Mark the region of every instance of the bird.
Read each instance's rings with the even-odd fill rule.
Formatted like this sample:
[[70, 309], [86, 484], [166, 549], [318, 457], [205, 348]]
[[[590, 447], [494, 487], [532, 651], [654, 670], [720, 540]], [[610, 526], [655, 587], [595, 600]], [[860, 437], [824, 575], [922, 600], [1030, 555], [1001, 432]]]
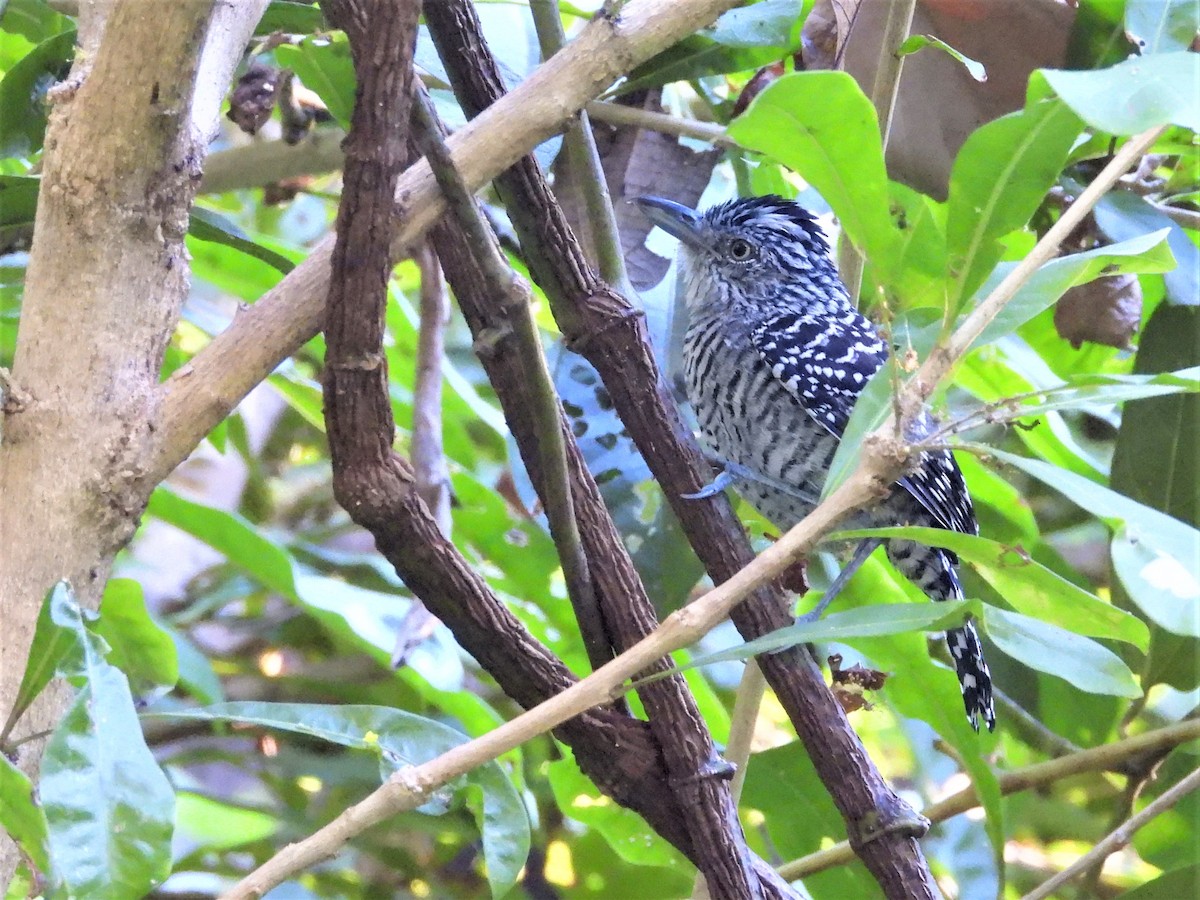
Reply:
[[[732, 199], [701, 212], [667, 199], [651, 196], [635, 198], [646, 217], [680, 242], [678, 287], [689, 315], [683, 355], [686, 392], [705, 443], [723, 471], [710, 486], [692, 497], [708, 496], [731, 485], [769, 521], [786, 530], [814, 509], [855, 402], [873, 374], [886, 363], [891, 349], [871, 321], [858, 310], [839, 276], [826, 239], [813, 214], [794, 201], [771, 195]], [[885, 500], [857, 515], [853, 524], [870, 527], [916, 525], [978, 535], [972, 500], [961, 471], [948, 449], [922, 450], [915, 470], [899, 479]], [[935, 602], [964, 598], [953, 552], [903, 539], [876, 540], [863, 542], [823, 598], [817, 614], [881, 542], [895, 568]], [[971, 619], [945, 632], [970, 724], [978, 732], [980, 718], [993, 731], [995, 724], [992, 679]], [[931, 435], [937, 422], [925, 411], [910, 426], [910, 441]]]

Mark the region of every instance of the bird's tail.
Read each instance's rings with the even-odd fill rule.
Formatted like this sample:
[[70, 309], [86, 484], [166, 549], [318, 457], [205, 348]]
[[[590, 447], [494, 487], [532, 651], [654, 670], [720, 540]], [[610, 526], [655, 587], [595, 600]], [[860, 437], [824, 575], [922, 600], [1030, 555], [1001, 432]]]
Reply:
[[994, 730], [995, 718], [991, 676], [981, 648], [979, 638], [973, 623], [968, 621], [964, 626], [946, 631], [946, 641], [954, 661], [967, 715], [974, 729], [978, 730], [981, 715], [989, 731]]
[[[962, 627], [947, 630], [946, 643], [954, 661], [968, 719], [974, 729], [978, 730], [981, 716], [989, 731], [994, 730], [995, 715], [991, 677], [974, 624], [968, 620]], [[956, 558], [946, 551], [905, 541], [890, 541], [888, 548], [889, 558], [903, 574], [920, 587], [925, 594], [935, 601], [962, 599], [964, 594], [954, 567]]]

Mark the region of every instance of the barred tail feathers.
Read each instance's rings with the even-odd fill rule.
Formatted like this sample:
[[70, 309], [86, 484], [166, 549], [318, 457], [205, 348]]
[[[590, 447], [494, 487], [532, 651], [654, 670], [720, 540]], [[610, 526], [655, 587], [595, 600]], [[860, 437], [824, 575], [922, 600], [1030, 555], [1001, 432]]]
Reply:
[[[989, 731], [995, 730], [995, 712], [991, 677], [974, 623], [968, 622], [961, 627], [947, 630], [946, 643], [954, 661], [967, 716], [973, 728], [978, 731], [981, 716]], [[962, 599], [964, 595], [954, 567], [954, 558], [946, 551], [906, 541], [890, 541], [887, 554], [897, 569], [934, 601]]]

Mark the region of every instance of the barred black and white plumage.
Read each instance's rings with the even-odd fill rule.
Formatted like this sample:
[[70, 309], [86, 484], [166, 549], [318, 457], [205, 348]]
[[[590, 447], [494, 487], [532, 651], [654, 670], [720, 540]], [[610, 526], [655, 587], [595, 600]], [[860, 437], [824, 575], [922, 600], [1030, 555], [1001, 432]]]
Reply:
[[[870, 321], [855, 309], [831, 261], [827, 243], [811, 214], [793, 202], [770, 196], [734, 200], [699, 213], [657, 197], [639, 200], [650, 219], [681, 240], [681, 287], [690, 312], [684, 351], [687, 391], [705, 440], [718, 457], [763, 478], [740, 478], [736, 488], [767, 518], [785, 530], [803, 518], [815, 504], [856, 399], [872, 375], [886, 362], [889, 349]], [[883, 504], [860, 515], [855, 524], [878, 526], [908, 524], [979, 533], [966, 483], [950, 452], [923, 452], [918, 470], [904, 477]], [[887, 544], [888, 557], [898, 570], [935, 601], [962, 598], [953, 552], [894, 539]], [[947, 632], [969, 720], [976, 729], [981, 716], [989, 729], [994, 728], [991, 680], [973, 624]], [[928, 434], [935, 423], [926, 414], [913, 425], [913, 440]]]

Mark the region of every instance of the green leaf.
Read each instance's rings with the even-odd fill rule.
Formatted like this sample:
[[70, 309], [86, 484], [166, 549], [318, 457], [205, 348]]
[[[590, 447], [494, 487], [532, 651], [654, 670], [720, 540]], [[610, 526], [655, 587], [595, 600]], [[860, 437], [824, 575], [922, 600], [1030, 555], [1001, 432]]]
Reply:
[[1022, 547], [1009, 547], [981, 537], [934, 528], [906, 526], [846, 531], [829, 536], [831, 540], [883, 537], [912, 540], [925, 545], [950, 549], [971, 566], [1015, 609], [1061, 628], [1090, 636], [1122, 641], [1133, 645], [1144, 651], [1149, 643], [1148, 629], [1140, 619], [1102, 600], [1058, 575], [1032, 559]]
[[[1113, 457], [1111, 486], [1125, 495], [1194, 526], [1200, 523], [1200, 497], [1195, 486], [1200, 482], [1200, 457], [1195, 450], [1200, 444], [1200, 398], [1194, 395], [1156, 398], [1130, 403], [1124, 409]], [[1155, 310], [1142, 335], [1134, 367], [1136, 372], [1158, 372], [1200, 361], [1200, 308], [1161, 305]], [[1149, 656], [1144, 665], [1144, 680], [1148, 684], [1166, 683], [1179, 690], [1189, 691], [1200, 684], [1200, 645], [1195, 638], [1174, 634], [1153, 623]], [[1129, 604], [1120, 582], [1113, 586], [1116, 602]]]
[[0, 827], [20, 847], [41, 873], [49, 873], [48, 842], [48, 829], [45, 812], [35, 799], [33, 786], [29, 779], [4, 753], [0, 753]]
[[1166, 872], [1147, 882], [1121, 894], [1121, 900], [1179, 900], [1200, 895], [1200, 862]]
[[851, 76], [843, 72], [815, 71], [787, 74], [766, 88], [752, 103], [748, 111], [729, 125], [728, 134], [743, 147], [762, 153], [794, 170], [818, 191], [834, 211], [846, 235], [880, 272], [880, 279], [889, 283], [894, 275], [899, 236], [889, 216], [889, 189], [875, 109]]
[[45, 0], [6, 0], [0, 3], [0, 30], [12, 34], [19, 34], [31, 43], [36, 44], [72, 28], [73, 24], [69, 18], [54, 11], [46, 4]]
[[67, 74], [70, 61], [74, 53], [75, 31], [71, 29], [49, 38], [41, 43], [12, 67], [0, 82], [0, 157], [28, 157], [41, 149], [47, 121], [46, 91]]
[[42, 764], [39, 791], [48, 824], [50, 854], [55, 879], [71, 897], [143, 896], [170, 873], [175, 793], [145, 743], [125, 675], [105, 661], [106, 643], [86, 627], [84, 611], [69, 597], [58, 605], [63, 625], [80, 647], [82, 687], [48, 743]]
[[32, 224], [35, 218], [40, 180], [38, 176], [0, 176], [0, 226], [23, 225]]
[[1061, 678], [1085, 692], [1133, 698], [1139, 697], [1143, 694], [1132, 673], [1115, 654], [1090, 639], [1030, 617], [988, 606], [981, 619], [985, 632], [1002, 651], [1032, 668]]
[[598, 790], [589, 778], [581, 772], [569, 749], [562, 747], [564, 758], [547, 764], [547, 775], [556, 802], [563, 814], [600, 832], [611, 847], [622, 860], [638, 865], [660, 867], [694, 873], [694, 868], [683, 855], [659, 835], [647, 829], [645, 821], [634, 812], [621, 806]]
[[288, 0], [271, 0], [256, 29], [256, 33], [261, 34], [281, 31], [290, 34], [309, 34], [326, 29], [326, 24], [321, 10], [307, 3]]
[[1176, 265], [1163, 273], [1168, 301], [1174, 304], [1193, 305], [1200, 304], [1200, 251], [1184, 229], [1146, 200], [1131, 191], [1111, 191], [1098, 202], [1093, 212], [1097, 226], [1112, 240], [1125, 241], [1167, 228], [1167, 242]]
[[1169, 52], [1129, 59], [1106, 69], [1090, 71], [1040, 70], [1031, 75], [1031, 88], [1037, 90], [1039, 79], [1046, 84], [1091, 127], [1113, 135], [1133, 135], [1159, 125], [1174, 124], [1193, 131], [1200, 130], [1200, 93], [1193, 89], [1200, 80], [1200, 55], [1189, 52]]
[[24, 674], [3, 732], [6, 736], [15, 723], [55, 675], [59, 672], [74, 674], [82, 669], [82, 652], [77, 640], [66, 627], [71, 621], [70, 607], [76, 603], [69, 583], [61, 581], [48, 592], [40, 608]]
[[1057, 179], [1081, 127], [1079, 120], [1065, 104], [1049, 101], [1034, 102], [1024, 110], [993, 121], [973, 131], [959, 152], [950, 175], [946, 228], [948, 258], [953, 280], [950, 309], [956, 312], [964, 299], [972, 295], [1001, 257], [1000, 238], [1027, 223]]
[[255, 241], [230, 219], [216, 212], [200, 206], [192, 206], [189, 222], [189, 234], [199, 240], [212, 242], [229, 246], [266, 263], [285, 275], [296, 267], [294, 262], [281, 254]]
[[1193, 0], [1137, 0], [1125, 6], [1125, 32], [1140, 48], [1143, 54], [1189, 50], [1200, 28], [1200, 5]]
[[927, 47], [933, 47], [947, 54], [962, 64], [973, 79], [978, 82], [987, 82], [986, 70], [983, 64], [967, 56], [942, 40], [932, 35], [916, 34], [907, 38], [896, 51], [897, 56], [909, 55]]
[[692, 661], [673, 670], [678, 671], [720, 662], [745, 660], [762, 653], [775, 652], [808, 642], [837, 642], [855, 639], [899, 634], [916, 631], [937, 631], [961, 625], [968, 614], [978, 614], [981, 605], [975, 600], [958, 600], [935, 604], [897, 603], [868, 606], [828, 615], [816, 622], [802, 622], [776, 630], [754, 640], [743, 643], [724, 651], [696, 656]]
[[182, 790], [177, 796], [177, 833], [207, 849], [226, 850], [251, 844], [268, 838], [278, 833], [284, 822], [270, 813], [241, 807]]
[[1113, 564], [1134, 601], [1155, 623], [1176, 634], [1200, 638], [1200, 584], [1195, 573], [1200, 551], [1200, 532], [1183, 522], [1075, 474], [1037, 460], [1030, 460], [987, 447], [988, 453], [1020, 469], [1067, 496], [1072, 502], [1111, 524], [1117, 532], [1113, 542]]
[[[986, 327], [972, 347], [977, 348], [1012, 332], [1055, 303], [1071, 287], [1089, 282], [1102, 275], [1129, 274], [1156, 274], [1170, 271], [1176, 266], [1168, 244], [1166, 228], [1091, 250], [1055, 258], [1040, 267], [1010, 301]], [[977, 293], [977, 297], [986, 297], [1017, 264], [1011, 262], [998, 265]]]
[[858, 396], [832, 461], [822, 489], [821, 499], [828, 497], [851, 475], [858, 464], [866, 437], [881, 427], [893, 409], [892, 364], [884, 364], [870, 379]]
[[724, 13], [705, 34], [717, 43], [736, 48], [770, 48], [780, 50], [786, 53], [793, 52], [799, 48], [799, 26], [806, 14], [805, 7], [811, 8], [813, 0], [762, 0], [752, 4], [732, 9]]
[[680, 81], [687, 81], [727, 73], [752, 71], [776, 62], [799, 49], [800, 27], [812, 0], [763, 0], [727, 11], [711, 28], [686, 38], [634, 68], [614, 91], [621, 94]]
[[261, 535], [250, 522], [238, 515], [188, 500], [161, 485], [152, 494], [147, 510], [152, 515], [192, 535], [225, 555], [231, 563], [237, 565], [269, 589], [293, 600], [296, 596], [291, 558], [285, 550]]
[[296, 45], [281, 45], [274, 50], [278, 64], [294, 71], [306, 87], [316, 92], [342, 128], [348, 130], [354, 102], [356, 80], [348, 41], [342, 33], [336, 33], [318, 41], [307, 39]]
[[[399, 710], [376, 706], [356, 705], [335, 706], [315, 704], [249, 702], [232, 702], [196, 709], [152, 715], [202, 721], [233, 721], [308, 735], [344, 746], [378, 753], [385, 774], [434, 759], [467, 740], [462, 734], [438, 722]], [[495, 898], [510, 890], [529, 855], [529, 822], [521, 798], [497, 762], [490, 762], [464, 775], [465, 784], [482, 791], [483, 802], [477, 816], [487, 861], [488, 877]]]
[[179, 666], [174, 640], [151, 617], [146, 607], [140, 584], [130, 579], [113, 578], [106, 584], [95, 629], [107, 642], [111, 649], [107, 660], [122, 670], [130, 680], [134, 690], [140, 694], [174, 687], [179, 677]]

